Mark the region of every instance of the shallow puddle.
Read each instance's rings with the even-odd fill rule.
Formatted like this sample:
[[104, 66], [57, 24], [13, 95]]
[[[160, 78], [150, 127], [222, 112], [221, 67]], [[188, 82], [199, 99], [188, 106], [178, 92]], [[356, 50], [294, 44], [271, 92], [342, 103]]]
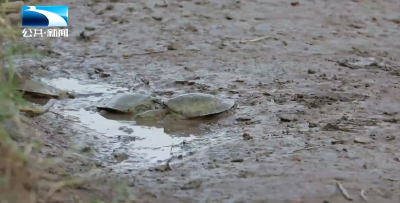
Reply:
[[[194, 136], [184, 137], [171, 136], [165, 133], [164, 128], [156, 127], [149, 127], [137, 126], [134, 122], [109, 120], [97, 113], [84, 110], [83, 108], [78, 111], [66, 111], [65, 114], [79, 118], [80, 118], [80, 123], [85, 126], [105, 136], [105, 138], [112, 142], [118, 142], [117, 146], [121, 146], [123, 145], [130, 148], [125, 153], [147, 159], [153, 162], [159, 160], [169, 159], [170, 155], [170, 146], [179, 144], [185, 140], [190, 140]], [[128, 142], [124, 142], [122, 139], [127, 136], [131, 137]], [[114, 145], [113, 149], [115, 149]]]
[[[169, 121], [161, 122], [149, 121], [137, 122], [133, 121], [134, 116], [125, 114], [115, 114], [104, 112], [97, 112], [95, 106], [100, 101], [111, 97], [121, 91], [126, 91], [128, 89], [96, 84], [86, 84], [74, 79], [59, 78], [52, 80], [42, 80], [45, 82], [59, 89], [73, 92], [77, 97], [74, 99], [60, 100], [55, 106], [63, 115], [70, 116], [78, 119], [73, 123], [90, 130], [86, 134], [90, 136], [87, 140], [93, 140], [95, 148], [101, 160], [106, 159], [114, 163], [116, 168], [131, 168], [131, 163], [135, 163], [135, 168], [142, 167], [148, 167], [157, 162], [165, 160], [169, 158], [175, 153], [184, 153], [183, 148], [188, 149], [188, 146], [182, 147], [182, 143], [187, 143], [195, 139], [205, 139], [195, 135], [204, 134], [208, 132], [207, 123], [213, 123], [217, 119], [209, 119], [182, 121]], [[128, 158], [121, 161], [112, 160], [115, 153], [126, 154]]]
[[127, 89], [125, 88], [119, 88], [111, 86], [96, 84], [84, 84], [78, 80], [76, 79], [60, 78], [56, 78], [58, 79], [48, 80], [43, 79], [41, 80], [57, 88], [67, 91], [76, 93], [78, 96], [91, 95], [95, 96], [96, 95], [101, 96], [102, 94], [106, 94], [115, 93], [118, 91], [127, 91]]

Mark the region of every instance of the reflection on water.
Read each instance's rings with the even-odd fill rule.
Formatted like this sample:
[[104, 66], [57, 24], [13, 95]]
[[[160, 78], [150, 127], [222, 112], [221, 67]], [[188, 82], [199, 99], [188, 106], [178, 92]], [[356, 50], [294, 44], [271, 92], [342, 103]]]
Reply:
[[[137, 126], [134, 122], [124, 121], [120, 121], [110, 120], [106, 118], [95, 112], [90, 112], [82, 109], [78, 111], [72, 111], [64, 112], [68, 115], [80, 118], [80, 123], [85, 126], [90, 128], [103, 135], [112, 139], [114, 139], [121, 135], [132, 136], [139, 138], [129, 144], [132, 154], [142, 154], [147, 156], [146, 158], [150, 159], [155, 158], [153, 161], [161, 160], [169, 158], [170, 154], [169, 147], [166, 151], [164, 146], [176, 145], [180, 143], [185, 140], [190, 140], [194, 136], [185, 137], [171, 136], [165, 133], [163, 128], [155, 127], [149, 127]], [[127, 133], [121, 130], [121, 127], [127, 128], [131, 128], [133, 131], [133, 133]]]
[[165, 133], [176, 136], [182, 136], [187, 137], [191, 135], [191, 134], [195, 134], [199, 135], [204, 133], [209, 132], [204, 126], [209, 123], [214, 123], [218, 120], [215, 118], [205, 118], [197, 119], [183, 120], [179, 120], [169, 119], [168, 114], [165, 119], [161, 120], [134, 120], [135, 115], [131, 114], [120, 114], [108, 112], [103, 110], [99, 114], [105, 118], [110, 120], [121, 121], [131, 121], [135, 123], [139, 126], [145, 126], [150, 127], [163, 128]]
[[69, 78], [71, 79], [63, 78], [59, 78], [52, 80], [47, 80], [43, 79], [41, 80], [57, 88], [67, 91], [74, 92], [78, 94], [83, 94], [94, 93], [93, 95], [97, 95], [95, 93], [101, 93], [96, 96], [101, 96], [101, 94], [111, 93], [115, 93], [118, 91], [126, 91], [129, 89], [123, 88], [116, 88], [116, 87], [99, 84], [82, 84], [81, 81], [75, 79]]

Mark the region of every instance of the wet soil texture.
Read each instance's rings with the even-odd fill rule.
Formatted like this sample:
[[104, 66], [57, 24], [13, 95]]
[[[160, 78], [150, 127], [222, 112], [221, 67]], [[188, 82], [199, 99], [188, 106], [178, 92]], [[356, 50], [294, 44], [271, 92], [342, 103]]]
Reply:
[[[289, 1], [255, 0], [239, 1], [235, 0], [123, 1], [88, 0], [84, 1], [59, 1], [54, 3], [69, 5], [69, 38], [32, 40], [37, 47], [48, 50], [50, 54], [39, 64], [24, 61], [25, 66], [57, 87], [75, 92], [77, 99], [60, 101], [53, 110], [62, 116], [60, 123], [69, 124], [60, 128], [74, 128], [76, 141], [84, 147], [93, 149], [93, 156], [107, 169], [133, 182], [133, 191], [145, 190], [150, 197], [161, 199], [165, 197], [176, 198], [176, 202], [345, 202], [400, 202], [399, 98], [399, 48], [400, 2], [393, 0], [378, 1], [368, 0], [319, 0]], [[167, 98], [189, 92], [200, 92], [237, 100], [238, 106], [235, 114], [216, 120], [173, 122], [168, 124], [138, 125], [129, 118], [101, 116], [95, 109], [96, 102], [126, 91], [154, 94]]]

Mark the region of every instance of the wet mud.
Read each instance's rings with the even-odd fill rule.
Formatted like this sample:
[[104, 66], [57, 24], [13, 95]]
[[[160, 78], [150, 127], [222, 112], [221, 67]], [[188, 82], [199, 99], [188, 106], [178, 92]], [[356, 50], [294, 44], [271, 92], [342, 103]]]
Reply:
[[[32, 44], [51, 53], [40, 62], [20, 60], [21, 69], [41, 77], [46, 82], [60, 89], [74, 92], [76, 99], [61, 99], [49, 114], [59, 115], [60, 128], [71, 129], [75, 134], [72, 140], [91, 152], [89, 156], [98, 161], [101, 167], [132, 182], [132, 193], [155, 199], [171, 198], [178, 202], [346, 202], [400, 202], [399, 104], [400, 100], [399, 81], [399, 19], [400, 3], [394, 0], [380, 1], [357, 0], [349, 1], [239, 1], [221, 0], [137, 1], [92, 1], [56, 2], [70, 5], [70, 38], [54, 40], [32, 40]], [[238, 106], [234, 114], [200, 120], [141, 123], [133, 121], [131, 116], [119, 116], [96, 112], [96, 104], [120, 92], [133, 92], [158, 95], [168, 99], [183, 93], [200, 92], [237, 100]]]

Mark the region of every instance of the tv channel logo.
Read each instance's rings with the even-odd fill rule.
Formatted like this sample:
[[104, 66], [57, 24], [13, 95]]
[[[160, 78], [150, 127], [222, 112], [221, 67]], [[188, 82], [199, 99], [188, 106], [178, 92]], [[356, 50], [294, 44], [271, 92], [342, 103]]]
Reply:
[[22, 6], [22, 26], [25, 27], [67, 27], [68, 25], [68, 6]]

